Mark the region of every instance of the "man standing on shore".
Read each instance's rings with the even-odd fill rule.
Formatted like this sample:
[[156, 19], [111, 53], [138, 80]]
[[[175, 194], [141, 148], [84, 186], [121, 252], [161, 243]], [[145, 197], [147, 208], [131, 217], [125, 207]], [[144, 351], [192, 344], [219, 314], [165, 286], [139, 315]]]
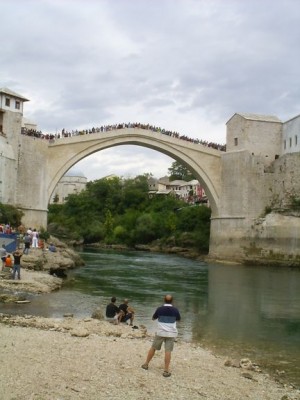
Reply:
[[173, 350], [175, 338], [176, 338], [178, 333], [176, 324], [181, 318], [179, 310], [172, 305], [173, 299], [172, 295], [166, 295], [164, 299], [164, 305], [157, 308], [153, 315], [152, 320], [157, 320], [158, 328], [154, 339], [151, 347], [147, 355], [146, 362], [142, 366], [143, 369], [148, 370], [148, 366], [154, 355], [156, 350], [160, 350], [163, 342], [165, 347], [165, 365], [163, 375], [165, 377], [171, 377], [171, 372], [170, 374], [169, 369], [171, 358], [171, 353]]
[[13, 273], [13, 279], [15, 279], [17, 273], [17, 276], [19, 280], [21, 279], [20, 275], [21, 261], [22, 254], [18, 248], [13, 254], [14, 258]]

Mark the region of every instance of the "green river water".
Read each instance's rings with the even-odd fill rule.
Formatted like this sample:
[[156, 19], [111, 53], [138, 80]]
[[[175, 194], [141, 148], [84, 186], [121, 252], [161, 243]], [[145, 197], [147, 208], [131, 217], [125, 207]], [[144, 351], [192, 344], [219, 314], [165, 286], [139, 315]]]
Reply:
[[174, 297], [174, 303], [181, 311], [182, 321], [178, 324], [180, 340], [196, 342], [216, 353], [232, 358], [248, 358], [260, 365], [263, 370], [272, 372], [281, 371], [280, 378], [300, 388], [300, 269], [214, 264], [209, 264], [176, 256], [155, 253], [126, 251], [122, 252], [85, 249], [81, 254], [87, 266], [71, 271], [62, 290], [48, 295], [32, 296], [30, 304], [20, 306], [8, 304], [1, 305], [0, 312], [38, 315], [50, 317], [61, 317], [65, 313], [72, 313], [77, 317], [88, 317], [99, 306], [103, 311], [111, 296], [117, 296], [117, 303], [128, 297], [132, 306], [136, 311], [135, 325], [145, 324], [149, 332], [155, 332], [155, 324], [151, 319], [154, 309], [162, 304], [164, 294], [171, 293]]

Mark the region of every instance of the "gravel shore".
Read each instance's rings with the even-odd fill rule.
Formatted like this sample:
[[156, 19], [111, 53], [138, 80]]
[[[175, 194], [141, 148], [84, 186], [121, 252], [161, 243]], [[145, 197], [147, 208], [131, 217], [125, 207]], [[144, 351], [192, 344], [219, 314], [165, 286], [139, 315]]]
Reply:
[[[123, 325], [115, 326], [105, 321], [92, 318], [81, 320], [70, 317], [58, 319], [27, 316], [13, 316], [0, 314], [0, 334], [1, 340], [0, 363], [1, 367], [0, 380], [0, 400], [130, 400], [158, 400], [162, 399], [179, 400], [199, 399], [214, 400], [300, 400], [300, 392], [287, 385], [283, 385], [255, 368], [249, 368], [249, 360], [243, 363], [238, 360], [229, 360], [215, 355], [197, 345], [178, 341], [173, 352], [171, 366], [172, 377], [163, 378], [163, 351], [157, 352], [146, 372], [141, 368], [152, 341], [143, 325], [136, 329]], [[46, 293], [59, 288], [63, 281], [44, 272], [28, 271], [23, 269], [21, 281], [0, 280], [0, 289], [36, 293]]]
[[243, 399], [262, 400], [293, 400], [300, 399], [300, 392], [290, 387], [277, 383], [270, 377], [260, 372], [227, 366], [224, 358], [218, 357], [196, 345], [178, 341], [175, 346], [171, 364], [171, 377], [167, 378], [163, 377], [163, 351], [157, 352], [147, 372], [141, 368], [152, 340], [143, 327], [135, 330], [128, 326], [115, 326], [107, 322], [90, 318], [79, 320], [74, 318], [54, 319], [35, 317], [21, 317], [1, 315], [0, 324], [1, 345], [0, 360], [1, 367], [0, 382], [0, 400], [74, 400], [78, 399], [93, 400], [121, 400], [174, 399], [239, 400]]

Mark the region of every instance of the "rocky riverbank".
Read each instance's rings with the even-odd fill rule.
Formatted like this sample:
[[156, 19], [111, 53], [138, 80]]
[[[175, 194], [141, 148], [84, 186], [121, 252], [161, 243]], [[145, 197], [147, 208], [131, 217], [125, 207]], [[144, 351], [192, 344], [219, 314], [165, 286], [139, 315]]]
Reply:
[[168, 378], [163, 378], [163, 352], [157, 352], [147, 372], [141, 368], [152, 340], [143, 327], [135, 330], [126, 325], [115, 326], [107, 322], [90, 318], [80, 320], [69, 317], [59, 319], [7, 316], [1, 314], [0, 319], [1, 351], [1, 367], [0, 382], [1, 400], [72, 400], [76, 399], [95, 400], [152, 400], [173, 399], [192, 400], [196, 399], [217, 400], [240, 400], [245, 398], [251, 400], [300, 400], [300, 392], [291, 387], [282, 385], [263, 373], [248, 360], [228, 360], [214, 355], [198, 346], [179, 341], [176, 343], [172, 358], [171, 369], [172, 375]]
[[30, 250], [28, 255], [23, 255], [21, 259], [21, 280], [13, 280], [11, 276], [10, 270], [0, 272], [0, 301], [14, 301], [19, 299], [14, 296], [10, 297], [8, 293], [22, 292], [31, 293], [47, 293], [59, 289], [63, 283], [62, 277], [66, 276], [69, 269], [84, 265], [84, 262], [74, 250], [69, 248], [63, 243], [51, 236], [51, 242], [55, 244], [56, 248], [56, 252], [52, 252], [45, 249], [36, 248]]

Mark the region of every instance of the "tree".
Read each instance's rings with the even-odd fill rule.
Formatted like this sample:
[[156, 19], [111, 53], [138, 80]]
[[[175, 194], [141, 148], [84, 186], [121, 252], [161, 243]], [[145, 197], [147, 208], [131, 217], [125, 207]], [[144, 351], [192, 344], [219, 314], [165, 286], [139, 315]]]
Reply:
[[22, 211], [11, 205], [4, 204], [0, 203], [0, 220], [2, 223], [9, 224], [13, 227], [18, 227], [21, 223], [21, 219], [24, 214]]
[[189, 171], [187, 167], [183, 166], [180, 162], [176, 161], [174, 161], [171, 166], [172, 167], [168, 168], [169, 173], [170, 181], [176, 180], [180, 180], [189, 181], [195, 179], [196, 179], [193, 174]]
[[[203, 252], [207, 252], [209, 241], [210, 219], [210, 211], [207, 207], [189, 206], [182, 200], [178, 199], [174, 196], [157, 196], [150, 198], [148, 194], [148, 184], [146, 175], [141, 175], [134, 178], [126, 179], [115, 178], [111, 179], [102, 179], [87, 183], [86, 189], [78, 194], [69, 195], [64, 204], [50, 204], [49, 209], [49, 232], [56, 234], [60, 232], [62, 237], [69, 237], [76, 240], [81, 239], [85, 244], [99, 242], [108, 244], [121, 243], [131, 246], [138, 244], [147, 244], [155, 241], [159, 243], [166, 243], [170, 240], [176, 245], [183, 247], [190, 247], [197, 248]], [[183, 178], [192, 179], [192, 175], [188, 175], [187, 169], [183, 168], [184, 174]], [[183, 166], [173, 164], [174, 170]]]

